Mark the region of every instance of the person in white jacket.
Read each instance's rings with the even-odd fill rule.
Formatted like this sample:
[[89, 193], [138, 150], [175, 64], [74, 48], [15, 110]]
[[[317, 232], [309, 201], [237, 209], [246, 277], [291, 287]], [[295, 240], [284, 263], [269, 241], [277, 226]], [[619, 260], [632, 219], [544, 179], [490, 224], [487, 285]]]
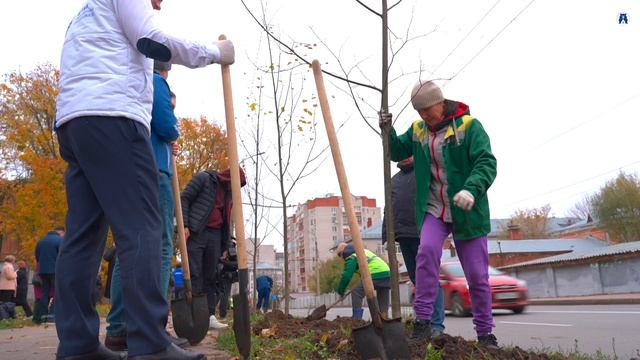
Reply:
[[149, 137], [153, 89], [153, 59], [194, 68], [215, 64], [233, 64], [235, 54], [231, 41], [218, 41], [206, 46], [174, 37], [157, 28], [152, 5], [158, 10], [162, 0], [88, 0], [69, 25], [62, 50], [60, 92], [57, 100], [56, 129], [61, 155], [69, 165], [65, 176], [68, 208], [67, 219], [67, 235], [61, 245], [56, 268], [56, 325], [59, 341], [56, 358], [68, 360], [81, 359], [120, 359], [127, 355], [110, 351], [101, 344], [98, 337], [100, 320], [91, 302], [91, 293], [105, 244], [108, 223], [113, 232], [120, 264], [127, 329], [128, 360], [167, 359], [207, 359], [204, 355], [185, 351], [172, 344], [165, 331], [168, 313], [168, 306], [160, 287], [162, 222], [159, 212], [158, 177]]

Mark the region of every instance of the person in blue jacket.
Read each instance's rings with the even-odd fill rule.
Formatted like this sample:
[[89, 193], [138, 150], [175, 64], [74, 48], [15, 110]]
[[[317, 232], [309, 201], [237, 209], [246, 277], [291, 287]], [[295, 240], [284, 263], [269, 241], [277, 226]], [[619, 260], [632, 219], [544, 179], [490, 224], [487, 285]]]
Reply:
[[[173, 241], [175, 208], [172, 184], [173, 170], [171, 160], [175, 142], [180, 135], [176, 117], [174, 113], [175, 99], [167, 82], [168, 74], [172, 64], [155, 60], [154, 64], [153, 83], [153, 100], [151, 126], [151, 142], [158, 171], [160, 213], [162, 218], [161, 269], [161, 289], [168, 302], [169, 281], [173, 254]], [[108, 325], [105, 340], [105, 346], [115, 351], [122, 351], [128, 348], [126, 336], [127, 332], [124, 308], [121, 278], [121, 268], [117, 260], [112, 277], [111, 293], [112, 307], [107, 318]], [[184, 347], [188, 344], [186, 339], [171, 337], [172, 341], [179, 346]]]
[[270, 296], [271, 290], [273, 286], [273, 282], [272, 278], [267, 275], [261, 275], [256, 278], [256, 287], [258, 291], [258, 300], [255, 308], [259, 311], [262, 307], [263, 312], [267, 312], [269, 308]]

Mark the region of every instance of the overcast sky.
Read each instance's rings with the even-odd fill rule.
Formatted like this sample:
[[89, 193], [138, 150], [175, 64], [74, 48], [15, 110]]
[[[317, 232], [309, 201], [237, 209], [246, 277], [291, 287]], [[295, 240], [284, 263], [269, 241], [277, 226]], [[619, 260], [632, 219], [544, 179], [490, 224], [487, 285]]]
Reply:
[[[408, 74], [391, 84], [392, 113], [398, 114], [409, 100], [409, 92], [422, 66], [422, 78], [439, 79], [446, 97], [467, 103], [489, 133], [498, 163], [498, 177], [489, 192], [492, 217], [507, 217], [516, 210], [551, 204], [553, 215], [564, 216], [574, 203], [597, 189], [621, 170], [634, 173], [640, 171], [640, 153], [638, 147], [640, 92], [640, 3], [631, 0], [597, 1], [514, 0], [510, 1], [403, 1], [390, 14], [390, 28], [397, 36], [429, 34], [410, 43], [398, 54], [391, 75]], [[326, 43], [348, 68], [360, 63], [361, 71], [353, 74], [355, 80], [380, 85], [380, 25], [377, 18], [354, 1], [268, 0], [267, 17], [277, 33], [288, 42]], [[238, 1], [165, 0], [158, 19], [171, 33], [203, 42], [215, 40], [222, 32], [236, 44], [237, 60], [232, 69], [235, 108], [239, 130], [246, 138], [247, 98], [252, 96], [257, 75], [253, 63], [268, 64], [264, 55], [264, 39], [258, 27]], [[4, 0], [0, 2], [0, 32], [3, 38], [0, 74], [16, 70], [27, 71], [46, 61], [58, 66], [65, 28], [84, 1]], [[381, 140], [363, 122], [352, 103], [342, 92], [331, 86], [333, 118], [338, 123], [346, 122], [339, 135], [352, 193], [376, 198], [383, 207]], [[219, 66], [196, 70], [175, 67], [168, 81], [178, 96], [177, 115], [195, 117], [202, 115], [225, 126]], [[330, 156], [318, 172], [303, 181], [292, 195], [291, 202], [297, 203], [329, 193], [340, 193]], [[320, 46], [306, 53], [309, 59], [320, 58], [326, 71], [340, 72], [337, 62]], [[397, 118], [396, 131], [403, 132], [418, 115], [410, 107]], [[380, 103], [379, 94], [362, 90], [358, 93], [375, 106]], [[247, 0], [247, 4], [259, 15], [260, 7], [258, 0]], [[628, 24], [618, 24], [619, 13], [627, 13]], [[374, 10], [380, 8], [380, 1], [365, 0]], [[315, 91], [312, 75], [304, 89]], [[319, 125], [318, 130], [325, 145], [324, 127]], [[269, 185], [272, 197], [278, 195], [274, 185]], [[375, 110], [366, 108], [367, 116], [375, 117]], [[267, 148], [268, 162], [276, 158]]]

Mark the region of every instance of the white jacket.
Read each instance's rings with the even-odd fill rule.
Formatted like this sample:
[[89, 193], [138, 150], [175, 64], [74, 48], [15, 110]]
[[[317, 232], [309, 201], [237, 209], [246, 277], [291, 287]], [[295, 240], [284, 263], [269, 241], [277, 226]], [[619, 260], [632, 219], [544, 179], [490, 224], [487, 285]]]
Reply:
[[208, 65], [214, 62], [219, 62], [220, 50], [214, 45], [209, 47], [170, 36], [159, 29], [155, 24], [153, 11], [150, 0], [88, 0], [86, 4], [73, 19], [68, 27], [62, 52], [60, 90], [57, 101], [56, 127], [61, 127], [64, 123], [81, 116], [102, 116], [125, 117], [141, 122], [149, 129], [150, 125], [153, 93], [153, 62], [152, 58], [194, 68]]

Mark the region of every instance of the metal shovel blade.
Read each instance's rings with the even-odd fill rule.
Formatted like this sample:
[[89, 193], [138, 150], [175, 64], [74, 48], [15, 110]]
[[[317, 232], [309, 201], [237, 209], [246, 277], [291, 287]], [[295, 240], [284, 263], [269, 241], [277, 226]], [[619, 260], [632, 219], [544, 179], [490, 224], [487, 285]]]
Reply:
[[324, 304], [314, 309], [311, 314], [306, 317], [306, 320], [319, 320], [325, 318], [327, 312], [327, 308]]
[[366, 360], [372, 359], [393, 360], [408, 360], [411, 358], [408, 344], [405, 336], [404, 327], [400, 319], [382, 320], [382, 328], [377, 328], [374, 323], [370, 323], [362, 327], [353, 329], [352, 334], [354, 341], [355, 349], [361, 359]]
[[193, 295], [190, 302], [185, 298], [177, 300], [173, 300], [171, 304], [172, 317], [174, 329], [177, 335], [188, 340], [191, 345], [199, 344], [206, 336], [209, 326], [209, 314], [206, 295]]
[[240, 288], [239, 293], [233, 295], [233, 330], [235, 335], [236, 345], [243, 359], [249, 359], [251, 351], [251, 333], [250, 312], [250, 308], [247, 290], [248, 288], [248, 269], [239, 269], [239, 284]]

